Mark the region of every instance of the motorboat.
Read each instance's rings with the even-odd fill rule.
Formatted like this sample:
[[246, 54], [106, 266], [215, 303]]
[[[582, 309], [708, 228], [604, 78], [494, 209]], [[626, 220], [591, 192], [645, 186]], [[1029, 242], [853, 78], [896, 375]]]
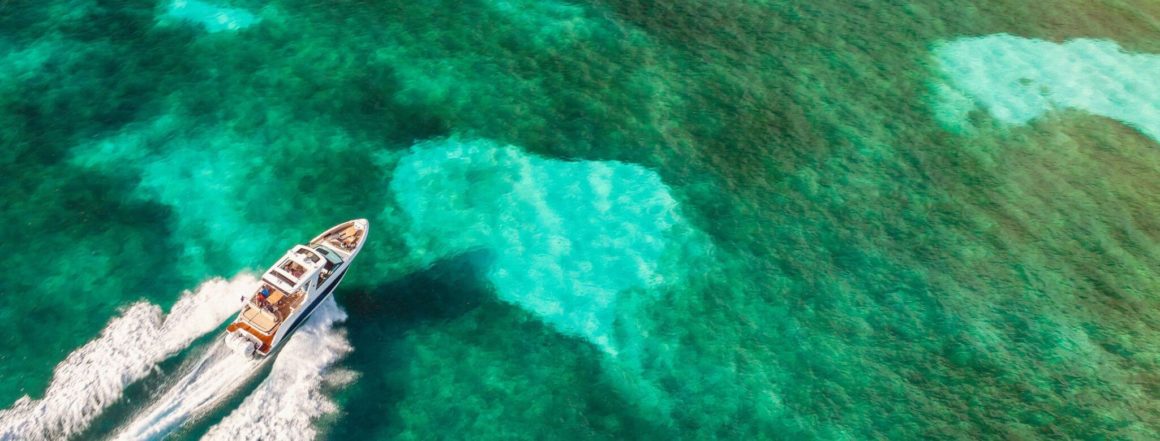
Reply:
[[363, 218], [340, 224], [322, 233], [305, 245], [296, 245], [285, 253], [272, 267], [263, 274], [257, 289], [243, 305], [237, 317], [227, 328], [226, 344], [236, 352], [254, 357], [266, 357], [286, 341], [310, 316], [341, 282], [350, 264], [364, 246], [369, 229], [369, 223]]

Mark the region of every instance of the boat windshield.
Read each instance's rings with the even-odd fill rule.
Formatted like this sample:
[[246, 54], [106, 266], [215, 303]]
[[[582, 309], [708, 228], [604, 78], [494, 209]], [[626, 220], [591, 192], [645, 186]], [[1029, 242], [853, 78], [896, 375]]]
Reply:
[[331, 267], [339, 265], [343, 262], [342, 258], [336, 253], [329, 251], [326, 247], [322, 246], [316, 246], [315, 251], [325, 257], [328, 262], [330, 263]]

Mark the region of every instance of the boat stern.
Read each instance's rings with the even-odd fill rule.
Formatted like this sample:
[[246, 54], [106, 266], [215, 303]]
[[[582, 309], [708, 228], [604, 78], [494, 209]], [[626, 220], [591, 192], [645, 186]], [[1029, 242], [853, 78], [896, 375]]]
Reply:
[[236, 353], [249, 357], [256, 357], [258, 354], [258, 349], [263, 345], [260, 341], [249, 334], [249, 333], [239, 329], [228, 333], [225, 340], [226, 345]]

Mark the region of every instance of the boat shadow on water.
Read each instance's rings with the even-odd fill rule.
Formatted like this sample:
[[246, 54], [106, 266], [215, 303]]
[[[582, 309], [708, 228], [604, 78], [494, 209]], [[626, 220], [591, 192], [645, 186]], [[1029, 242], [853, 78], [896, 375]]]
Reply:
[[[390, 340], [417, 326], [456, 319], [484, 303], [498, 301], [484, 275], [492, 259], [492, 254], [481, 249], [438, 261], [423, 270], [393, 281], [377, 285], [343, 285], [336, 293], [336, 299], [349, 316], [346, 323], [349, 330], [352, 344], [358, 349], [360, 342], [369, 342], [361, 337], [378, 337]], [[364, 331], [372, 334], [363, 335]]]
[[[337, 299], [349, 316], [345, 325], [351, 345], [355, 348], [340, 365], [361, 373], [356, 383], [334, 395], [338, 401], [352, 404], [322, 423], [329, 439], [356, 439], [379, 430], [391, 430], [393, 410], [404, 395], [403, 378], [395, 378], [395, 373], [406, 372], [408, 359], [401, 349], [402, 343], [410, 331], [455, 320], [484, 305], [500, 303], [485, 276], [492, 259], [491, 252], [478, 250], [438, 261], [422, 270], [390, 282], [377, 285], [346, 285], [336, 293]], [[360, 422], [354, 426], [335, 421]]]
[[478, 250], [438, 261], [422, 270], [390, 282], [377, 285], [347, 285], [335, 292], [337, 299], [349, 316], [345, 325], [351, 345], [355, 348], [341, 364], [362, 374], [353, 386], [334, 394], [339, 402], [359, 403], [344, 409], [331, 419], [365, 422], [361, 427], [347, 427], [332, 420], [323, 422], [330, 439], [356, 439], [373, 429], [365, 425], [390, 426], [389, 416], [404, 393], [401, 380], [381, 373], [405, 372], [408, 361], [399, 348], [409, 331], [455, 320], [483, 305], [499, 302], [484, 274], [493, 258], [488, 251]]
[[[448, 376], [423, 371], [432, 361], [415, 364], [416, 346], [431, 345], [430, 334], [442, 334], [442, 342], [456, 347], [425, 347], [447, 364], [462, 364], [448, 369], [474, 369], [467, 360], [454, 358], [468, 352], [488, 353], [500, 359], [494, 367], [507, 364], [530, 374], [516, 381], [538, 381], [551, 377], [542, 392], [551, 393], [556, 386], [570, 388], [543, 401], [574, 414], [592, 414], [602, 425], [606, 419], [619, 427], [599, 425], [600, 430], [661, 434], [657, 439], [673, 439], [666, 427], [623, 410], [632, 406], [603, 375], [603, 352], [583, 338], [560, 333], [521, 306], [499, 298], [486, 273], [493, 267], [494, 255], [485, 251], [474, 251], [438, 262], [423, 270], [385, 284], [369, 286], [347, 285], [336, 293], [338, 301], [350, 316], [345, 325], [353, 350], [339, 365], [360, 372], [357, 381], [330, 393], [342, 410], [320, 420], [322, 439], [386, 439], [414, 428], [401, 414], [431, 410], [400, 407], [434, 399], [429, 388], [416, 389], [416, 383], [445, 382]], [[496, 401], [514, 400], [496, 405], [518, 405], [534, 397], [519, 394], [509, 397], [488, 395]], [[541, 435], [549, 438], [559, 426], [546, 425]], [[455, 430], [451, 425], [441, 427], [437, 424], [420, 430]], [[440, 434], [426, 432], [424, 436], [439, 438]], [[472, 414], [461, 414], [461, 419], [473, 419]]]

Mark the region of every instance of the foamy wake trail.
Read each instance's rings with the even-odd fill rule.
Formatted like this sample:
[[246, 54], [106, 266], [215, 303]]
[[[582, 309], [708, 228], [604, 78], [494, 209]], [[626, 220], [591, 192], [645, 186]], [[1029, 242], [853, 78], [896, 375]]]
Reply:
[[27, 396], [18, 399], [11, 408], [0, 411], [0, 439], [36, 440], [41, 439], [63, 439], [84, 430], [99, 413], [119, 399], [127, 386], [143, 378], [161, 362], [187, 347], [194, 340], [222, 324], [238, 307], [239, 298], [253, 291], [257, 282], [252, 275], [240, 275], [229, 281], [215, 279], [205, 282], [194, 292], [185, 292], [166, 317], [157, 305], [141, 302], [132, 305], [108, 324], [99, 337], [74, 351], [54, 369], [54, 375], [42, 399], [34, 400]]
[[180, 371], [180, 379], [143, 411], [116, 436], [117, 440], [139, 440], [160, 439], [185, 423], [210, 410], [223, 399], [227, 398], [257, 371], [262, 361], [237, 354], [224, 345], [224, 340], [219, 338], [203, 357], [195, 361], [187, 368]]
[[211, 428], [203, 440], [310, 440], [318, 436], [313, 424], [320, 416], [337, 411], [337, 407], [324, 393], [323, 386], [348, 383], [354, 379], [354, 373], [343, 370], [333, 370], [331, 366], [352, 350], [344, 331], [334, 327], [335, 323], [345, 320], [347, 316], [330, 297], [319, 308], [304, 327], [298, 330], [277, 356], [270, 374], [242, 404], [218, 424]]

